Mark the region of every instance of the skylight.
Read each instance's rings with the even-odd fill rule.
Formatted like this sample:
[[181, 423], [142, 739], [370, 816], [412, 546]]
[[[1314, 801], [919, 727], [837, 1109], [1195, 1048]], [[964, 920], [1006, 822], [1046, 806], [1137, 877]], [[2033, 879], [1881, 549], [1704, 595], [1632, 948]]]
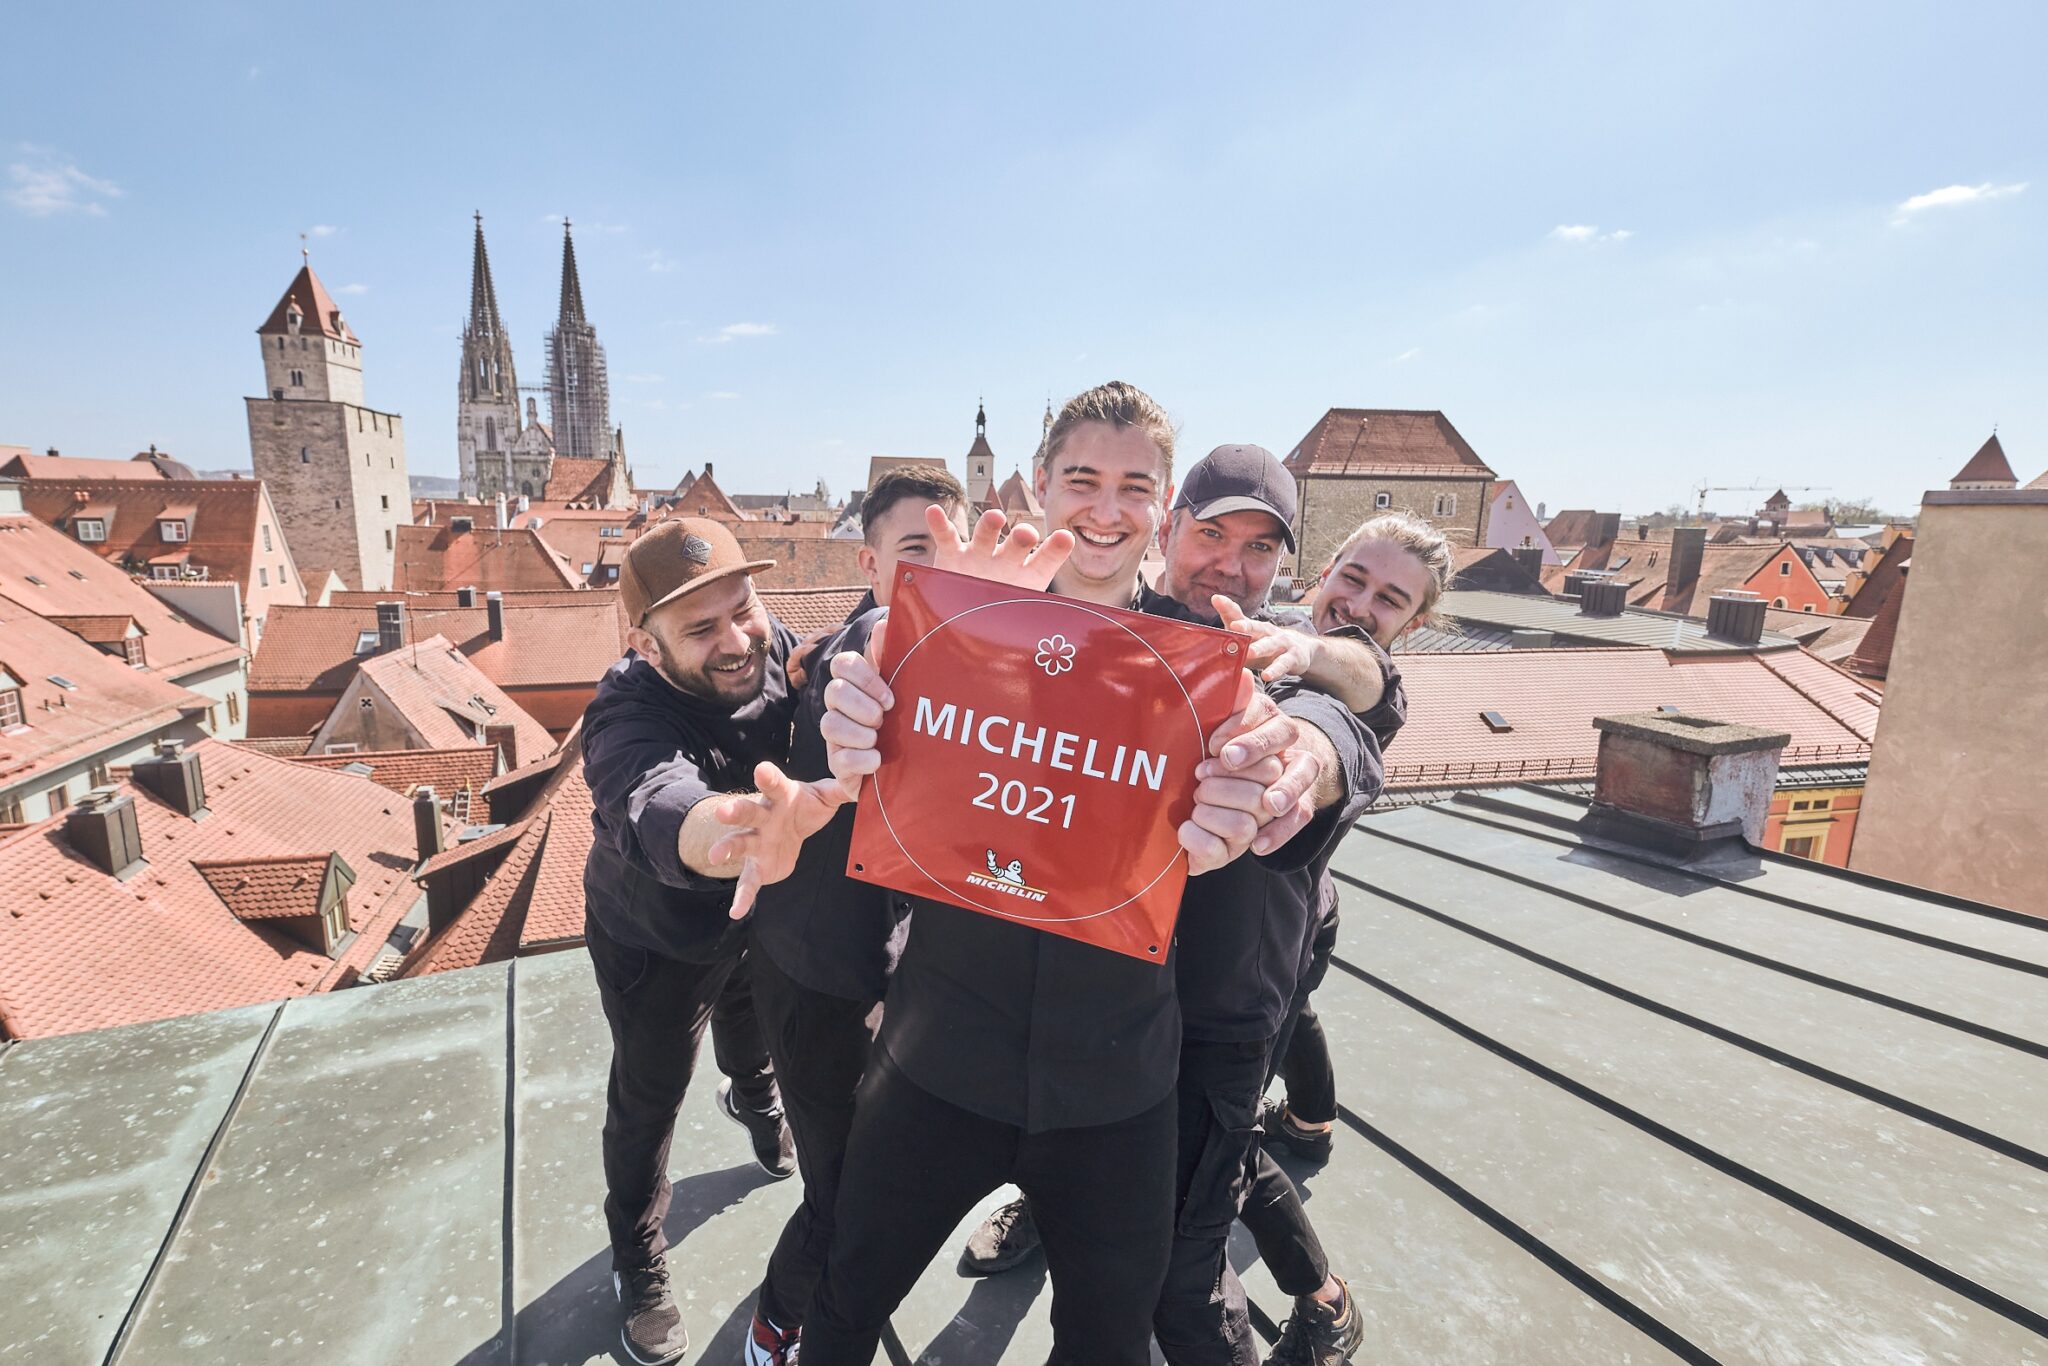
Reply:
[[1480, 717], [1493, 733], [1504, 733], [1512, 731], [1512, 725], [1497, 711], [1488, 710], [1480, 713]]
[[379, 633], [375, 630], [364, 630], [359, 632], [353, 653], [362, 654], [374, 651], [379, 641]]
[[49, 675], [46, 680], [67, 691], [75, 691], [79, 687], [76, 683], [61, 675]]

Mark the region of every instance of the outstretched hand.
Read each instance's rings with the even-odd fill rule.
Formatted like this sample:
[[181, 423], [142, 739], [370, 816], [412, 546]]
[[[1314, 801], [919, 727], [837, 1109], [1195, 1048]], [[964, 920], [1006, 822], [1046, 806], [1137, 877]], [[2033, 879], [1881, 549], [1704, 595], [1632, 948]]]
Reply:
[[1234, 600], [1220, 594], [1212, 596], [1211, 601], [1224, 629], [1249, 638], [1246, 655], [1248, 667], [1256, 671], [1263, 681], [1271, 683], [1290, 676], [1307, 676], [1315, 665], [1322, 642], [1318, 636], [1275, 623], [1256, 620], [1248, 616]]
[[937, 568], [1035, 591], [1044, 591], [1067, 559], [1075, 543], [1072, 532], [1062, 529], [1042, 538], [1034, 527], [1021, 524], [1002, 535], [1008, 519], [994, 508], [982, 514], [968, 539], [961, 539], [954, 524], [941, 507], [934, 505], [926, 507], [925, 518], [935, 542], [934, 564]]
[[742, 860], [730, 913], [735, 921], [748, 915], [761, 887], [789, 877], [804, 839], [827, 825], [837, 809], [851, 798], [846, 786], [834, 778], [802, 783], [790, 778], [772, 763], [758, 763], [754, 773], [758, 793], [723, 798], [713, 813], [720, 823], [737, 828], [713, 844], [707, 854], [714, 864], [722, 865], [737, 857]]
[[851, 799], [857, 798], [862, 778], [880, 768], [879, 730], [887, 710], [893, 705], [894, 695], [880, 673], [878, 662], [888, 622], [886, 616], [874, 625], [864, 654], [845, 650], [828, 661], [832, 677], [824, 691], [825, 713], [820, 722], [820, 733], [827, 742], [828, 766]]
[[1321, 761], [1295, 747], [1298, 724], [1255, 688], [1249, 671], [1240, 671], [1236, 710], [1209, 735], [1209, 759], [1197, 768], [1196, 808], [1179, 830], [1179, 842], [1188, 855], [1190, 876], [1216, 870], [1249, 851], [1263, 856], [1284, 844], [1314, 816], [1313, 794], [1322, 773]]

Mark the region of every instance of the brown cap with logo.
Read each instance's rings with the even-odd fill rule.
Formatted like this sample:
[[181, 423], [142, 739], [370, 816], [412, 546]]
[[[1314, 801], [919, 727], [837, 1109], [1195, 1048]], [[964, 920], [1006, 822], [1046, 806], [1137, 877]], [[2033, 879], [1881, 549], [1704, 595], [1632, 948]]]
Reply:
[[630, 625], [643, 627], [651, 611], [692, 591], [737, 574], [752, 574], [775, 566], [774, 560], [747, 560], [735, 536], [720, 523], [707, 519], [685, 517], [661, 522], [629, 544], [620, 573], [621, 600]]

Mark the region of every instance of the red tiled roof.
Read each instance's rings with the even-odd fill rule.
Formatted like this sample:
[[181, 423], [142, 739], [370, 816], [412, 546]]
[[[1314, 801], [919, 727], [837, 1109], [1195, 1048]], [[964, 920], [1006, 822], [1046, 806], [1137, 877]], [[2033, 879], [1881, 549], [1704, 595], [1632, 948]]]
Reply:
[[[1702, 547], [1700, 573], [1693, 583], [1673, 591], [1667, 591], [1667, 574], [1648, 569], [1630, 598], [1631, 604], [1704, 619], [1713, 594], [1743, 587], [1787, 549], [1780, 542], [1709, 545]], [[1813, 577], [1795, 551], [1790, 557], [1799, 567], [1793, 572]], [[1617, 551], [1628, 544], [1625, 540], [1617, 544]]]
[[296, 303], [302, 315], [301, 334], [320, 335], [353, 344], [361, 344], [346, 324], [340, 309], [308, 264], [302, 267], [259, 330], [259, 334], [283, 334], [288, 331], [287, 314], [289, 304]]
[[1307, 475], [1418, 475], [1442, 478], [1494, 478], [1494, 474], [1439, 410], [1331, 409], [1321, 417], [1283, 462], [1298, 478]]
[[593, 492], [594, 486], [606, 481], [612, 462], [601, 458], [578, 458], [557, 455], [551, 463], [544, 499], [563, 503], [583, 501], [592, 496], [603, 502], [609, 493], [609, 489]]
[[[389, 751], [363, 751], [333, 754], [304, 754], [302, 742], [295, 739], [284, 743], [299, 743], [302, 749], [290, 762], [333, 771], [357, 764], [369, 767], [368, 781], [409, 798], [420, 786], [432, 787], [438, 798], [447, 799], [462, 791], [481, 794], [497, 775], [499, 758], [495, 747], [474, 744], [428, 749]], [[239, 747], [261, 748], [277, 742], [257, 740], [233, 741]]]
[[401, 526], [396, 529], [393, 587], [399, 592], [451, 590], [466, 586], [487, 590], [574, 589], [581, 581], [535, 529], [458, 531], [445, 524], [434, 526]]
[[110, 480], [158, 482], [177, 477], [173, 472], [181, 464], [164, 456], [150, 457], [146, 453], [127, 460], [120, 460], [34, 454], [22, 449], [0, 447], [0, 453], [13, 453], [0, 467], [0, 476], [31, 480]]
[[466, 908], [421, 951], [404, 975], [418, 977], [513, 957], [521, 948], [579, 941], [584, 933], [583, 869], [594, 837], [591, 794], [583, 777], [579, 739], [574, 735], [564, 744], [556, 772], [521, 828], [516, 844]]
[[[473, 743], [484, 726], [509, 724], [515, 728], [516, 753], [541, 753], [554, 746], [550, 734], [440, 634], [434, 634], [391, 652], [364, 658], [357, 673], [362, 682], [376, 687], [428, 748], [444, 749]], [[350, 706], [345, 697], [339, 709]]]
[[1014, 519], [1043, 518], [1043, 508], [1036, 496], [1034, 484], [1023, 477], [1020, 470], [1013, 469], [1012, 473], [996, 490], [993, 501], [1006, 515]]
[[[1407, 724], [1387, 751], [1389, 787], [1427, 787], [1466, 779], [1507, 782], [1592, 775], [1598, 747], [1592, 718], [1676, 706], [1683, 714], [1789, 732], [1785, 764], [1868, 759], [1878, 709], [1857, 695], [1864, 685], [1802, 650], [1689, 654], [1632, 650], [1532, 650], [1404, 655], [1401, 667], [1410, 707]], [[1497, 711], [1514, 729], [1495, 734], [1480, 715]]]
[[195, 860], [191, 866], [202, 877], [239, 920], [302, 918], [319, 914], [321, 893], [333, 855], [289, 855], [264, 858], [245, 858], [205, 862]]
[[738, 543], [746, 558], [774, 560], [776, 566], [755, 576], [758, 588], [816, 589], [864, 582], [858, 556], [862, 541], [773, 537], [739, 535]]
[[1990, 482], [2003, 482], [2016, 485], [2017, 480], [1995, 431], [1953, 478], [1951, 483]]
[[[419, 609], [455, 609], [459, 606], [457, 591], [451, 590], [397, 592], [393, 591], [338, 590], [330, 595], [326, 605], [332, 607], [372, 608], [380, 602], [401, 601], [409, 612]], [[483, 610], [486, 591], [499, 591], [505, 608], [544, 606], [588, 606], [603, 600], [617, 601], [615, 588], [608, 590], [563, 589], [522, 591], [491, 590], [477, 587], [475, 610]]]
[[[580, 686], [592, 684], [625, 653], [625, 624], [616, 593], [579, 594], [586, 600], [564, 605], [506, 606], [504, 640], [490, 638], [485, 607], [407, 611], [408, 634], [437, 633], [446, 638], [501, 689], [534, 686]], [[377, 630], [375, 608], [279, 606], [270, 612], [263, 640], [250, 667], [251, 692], [306, 691], [340, 693], [365, 656], [354, 653], [359, 634]]]
[[136, 627], [133, 617], [123, 615], [60, 616], [51, 615], [48, 620], [91, 644], [121, 644], [128, 638], [130, 629]]
[[1866, 558], [1867, 575], [1844, 609], [1844, 616], [1873, 619], [1878, 615], [1894, 586], [1903, 580], [1903, 566], [1911, 557], [1914, 537], [1909, 533], [1901, 533], [1875, 562]]
[[[133, 668], [6, 598], [0, 596], [0, 669], [20, 686], [25, 727], [0, 733], [0, 788], [15, 787], [35, 773], [55, 769], [140, 740], [176, 724], [182, 715], [205, 712], [212, 700], [177, 685], [157, 673]], [[52, 675], [77, 685], [71, 690], [50, 681]]]
[[[205, 569], [209, 578], [233, 581], [247, 586], [258, 558], [257, 540], [264, 486], [257, 480], [149, 481], [69, 478], [31, 479], [21, 486], [25, 510], [77, 543], [72, 523], [81, 513], [104, 520], [106, 540], [80, 546], [116, 565], [168, 562], [162, 557], [178, 553], [179, 561]], [[188, 540], [167, 543], [160, 535], [159, 520], [173, 518], [189, 523]], [[265, 564], [284, 562], [289, 551], [281, 544], [262, 554]]]
[[[0, 914], [0, 1024], [12, 1037], [37, 1037], [156, 1019], [326, 991], [352, 980], [381, 952], [392, 929], [420, 896], [409, 876], [417, 852], [409, 804], [380, 787], [206, 739], [187, 750], [200, 758], [209, 816], [196, 822], [129, 782], [120, 788], [134, 799], [147, 868], [124, 883], [100, 871], [69, 846], [60, 817], [0, 840], [0, 884], [10, 889], [6, 914]], [[197, 865], [337, 855], [357, 874], [348, 898], [349, 923], [356, 936], [334, 960], [273, 929], [239, 920]]]
[[[311, 743], [311, 735], [282, 737], [248, 737], [227, 742], [238, 748], [245, 748], [274, 757], [293, 758], [304, 756]], [[343, 756], [334, 766], [338, 767], [346, 758], [356, 756]], [[328, 756], [314, 756], [323, 759]]]
[[775, 617], [801, 637], [815, 631], [838, 627], [868, 591], [865, 584], [855, 586], [808, 589], [760, 589], [759, 595]]
[[1620, 514], [1599, 512], [1591, 509], [1561, 510], [1544, 525], [1544, 532], [1554, 547], [1583, 546], [1612, 540], [1619, 534]]
[[147, 672], [178, 677], [238, 658], [241, 646], [191, 624], [114, 565], [110, 565], [66, 535], [30, 516], [0, 516], [0, 593], [42, 617], [126, 615], [134, 620], [147, 635]]
[[675, 496], [677, 500], [674, 510], [677, 515], [708, 517], [724, 521], [747, 521], [747, 514], [725, 494], [707, 466], [702, 473], [686, 477], [686, 483], [678, 485]]
[[511, 843], [522, 835], [530, 821], [522, 820], [507, 825], [480, 837], [455, 844], [421, 864], [414, 872], [415, 881], [426, 878], [450, 867]]
[[1852, 673], [1881, 680], [1887, 679], [1909, 576], [1902, 572], [1854, 652], [1844, 666]]

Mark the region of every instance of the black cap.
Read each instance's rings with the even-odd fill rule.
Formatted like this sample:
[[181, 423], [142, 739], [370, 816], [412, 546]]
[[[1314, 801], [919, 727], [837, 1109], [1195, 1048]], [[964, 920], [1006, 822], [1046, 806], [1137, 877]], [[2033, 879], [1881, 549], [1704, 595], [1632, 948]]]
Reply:
[[1217, 447], [1185, 473], [1173, 509], [1187, 508], [1196, 519], [1207, 520], [1233, 511], [1250, 510], [1265, 511], [1279, 520], [1283, 542], [1290, 552], [1296, 550], [1292, 525], [1297, 514], [1296, 481], [1277, 458], [1261, 446], [1234, 443]]

